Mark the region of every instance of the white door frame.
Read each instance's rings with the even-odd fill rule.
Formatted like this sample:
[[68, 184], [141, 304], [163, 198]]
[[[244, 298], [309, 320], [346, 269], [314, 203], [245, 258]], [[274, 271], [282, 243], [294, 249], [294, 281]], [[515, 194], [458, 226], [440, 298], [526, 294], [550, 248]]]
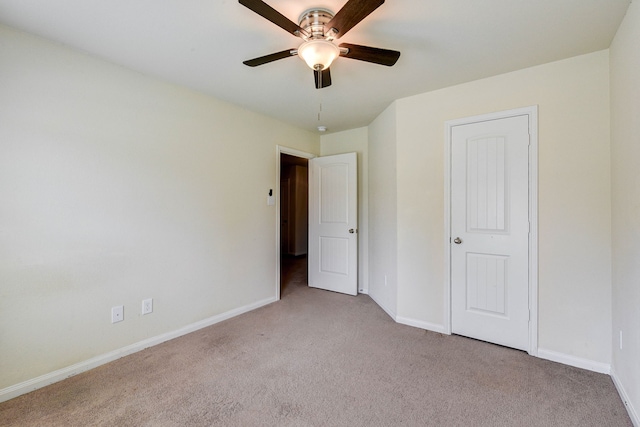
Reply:
[[529, 218], [530, 224], [529, 247], [529, 309], [530, 313], [529, 330], [529, 344], [528, 353], [536, 357], [538, 352], [538, 199], [538, 105], [529, 107], [452, 120], [445, 122], [445, 172], [444, 205], [445, 211], [444, 238], [445, 254], [444, 325], [446, 334], [452, 334], [451, 319], [451, 214], [450, 210], [451, 200], [451, 133], [454, 126], [526, 115], [529, 121], [530, 144], [529, 149]]
[[280, 252], [281, 248], [280, 233], [280, 186], [281, 164], [281, 154], [286, 154], [302, 158], [311, 159], [317, 157], [315, 154], [305, 152], [276, 144], [276, 184], [275, 195], [276, 201], [275, 205], [276, 209], [276, 293], [276, 300], [281, 300], [280, 289], [281, 272], [280, 265]]

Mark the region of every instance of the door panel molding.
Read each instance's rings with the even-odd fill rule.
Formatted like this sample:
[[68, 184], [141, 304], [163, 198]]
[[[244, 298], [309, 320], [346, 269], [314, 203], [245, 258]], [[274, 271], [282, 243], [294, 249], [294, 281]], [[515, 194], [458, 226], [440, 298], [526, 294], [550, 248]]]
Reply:
[[452, 333], [451, 313], [451, 239], [456, 236], [451, 236], [451, 162], [452, 128], [457, 126], [527, 115], [530, 135], [528, 176], [529, 196], [529, 256], [528, 263], [529, 271], [528, 275], [529, 293], [529, 327], [528, 354], [538, 356], [538, 109], [537, 105], [528, 107], [445, 121], [444, 198], [444, 220], [445, 273], [444, 288], [444, 331], [447, 335]]

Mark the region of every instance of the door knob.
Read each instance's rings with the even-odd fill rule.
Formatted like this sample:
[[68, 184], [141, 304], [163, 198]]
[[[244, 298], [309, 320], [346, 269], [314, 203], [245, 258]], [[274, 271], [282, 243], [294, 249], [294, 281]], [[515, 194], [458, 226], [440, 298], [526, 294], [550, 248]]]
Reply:
[[458, 237], [457, 236], [454, 240], [454, 243], [459, 244], [463, 243], [462, 242], [462, 240]]

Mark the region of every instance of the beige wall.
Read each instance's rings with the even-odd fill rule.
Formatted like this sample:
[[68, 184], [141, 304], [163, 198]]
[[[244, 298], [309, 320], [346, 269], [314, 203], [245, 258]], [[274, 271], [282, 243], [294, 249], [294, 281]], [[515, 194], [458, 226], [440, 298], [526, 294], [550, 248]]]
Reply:
[[354, 152], [357, 152], [358, 182], [358, 286], [359, 292], [368, 293], [368, 216], [368, 196], [369, 192], [368, 185], [368, 128], [364, 127], [341, 132], [324, 135], [320, 138], [321, 144], [321, 156], [324, 156]]
[[[539, 344], [541, 349], [602, 364], [610, 363], [611, 282], [610, 167], [608, 51], [594, 53], [398, 100], [395, 105], [396, 121], [388, 121], [382, 115], [383, 125], [374, 123], [370, 131], [370, 140], [382, 132], [389, 132], [386, 161], [370, 165], [370, 199], [379, 204], [397, 205], [397, 315], [405, 323], [428, 326], [436, 330], [444, 326], [444, 124], [447, 120], [534, 105], [539, 105]], [[393, 166], [397, 184], [397, 203], [390, 194], [376, 193], [375, 183], [388, 176]], [[370, 284], [380, 283], [382, 271], [374, 271], [375, 261], [371, 259]], [[381, 147], [375, 140], [370, 149], [370, 158]]]
[[382, 112], [369, 127], [369, 286], [369, 295], [390, 315], [395, 318], [397, 314], [398, 284], [397, 280], [398, 274], [397, 243], [398, 239], [397, 198], [398, 191], [397, 184], [398, 167], [403, 167], [396, 161], [397, 141], [397, 106], [395, 102]]
[[[318, 136], [179, 87], [125, 69], [5, 27], [0, 27], [0, 346], [0, 390], [7, 387], [240, 307], [276, 297], [276, 208], [265, 205], [268, 189], [276, 187], [276, 143], [319, 154]], [[125, 322], [110, 324], [110, 307], [124, 304]], [[154, 313], [143, 317], [139, 314], [142, 298], [154, 298]]]
[[[623, 392], [623, 398], [631, 408], [636, 424], [640, 423], [640, 47], [640, 4], [636, 1], [631, 4], [610, 49], [611, 63], [611, 105], [613, 238], [613, 356], [612, 367], [613, 375]], [[623, 349], [619, 347], [619, 331], [623, 331]]]

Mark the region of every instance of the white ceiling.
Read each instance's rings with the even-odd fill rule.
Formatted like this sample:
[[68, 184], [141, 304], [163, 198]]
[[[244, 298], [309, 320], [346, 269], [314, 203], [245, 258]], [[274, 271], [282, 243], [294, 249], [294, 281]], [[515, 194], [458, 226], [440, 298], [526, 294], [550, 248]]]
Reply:
[[[186, 86], [309, 130], [323, 124], [332, 132], [368, 125], [380, 112], [396, 99], [523, 68], [608, 48], [631, 0], [389, 0], [338, 41], [398, 50], [403, 53], [394, 68], [339, 57], [331, 68], [333, 85], [316, 91], [313, 81], [313, 72], [296, 56], [254, 68], [243, 65], [241, 61], [298, 46], [302, 41], [232, 0], [0, 0], [0, 22], [62, 43], [135, 70]], [[347, 0], [265, 0], [269, 4], [296, 23], [300, 14], [311, 7], [324, 7], [337, 12]]]

